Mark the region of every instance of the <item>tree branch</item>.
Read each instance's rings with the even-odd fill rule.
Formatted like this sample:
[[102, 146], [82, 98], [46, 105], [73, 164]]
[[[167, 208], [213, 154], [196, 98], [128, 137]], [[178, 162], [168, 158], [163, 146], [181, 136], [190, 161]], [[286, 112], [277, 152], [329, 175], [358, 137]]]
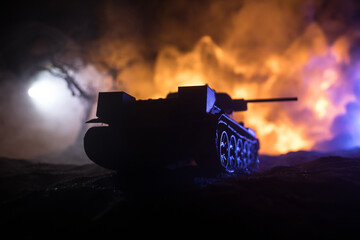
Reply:
[[68, 69], [66, 69], [66, 65], [57, 64], [53, 59], [50, 60], [52, 66], [43, 68], [46, 70], [52, 75], [56, 77], [60, 78], [66, 81], [67, 85], [73, 96], [77, 95], [82, 98], [86, 100], [92, 100], [95, 98], [95, 94], [85, 91], [70, 73]]

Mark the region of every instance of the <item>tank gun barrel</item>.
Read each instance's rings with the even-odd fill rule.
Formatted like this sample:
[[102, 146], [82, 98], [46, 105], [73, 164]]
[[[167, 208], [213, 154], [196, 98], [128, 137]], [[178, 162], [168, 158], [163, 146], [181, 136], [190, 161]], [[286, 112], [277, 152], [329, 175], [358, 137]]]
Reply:
[[272, 102], [289, 101], [296, 101], [299, 99], [296, 97], [288, 97], [284, 98], [276, 98], [260, 99], [256, 99], [244, 100], [248, 103], [266, 102]]
[[242, 99], [234, 99], [230, 101], [229, 102], [225, 107], [223, 107], [227, 113], [235, 112], [240, 111], [246, 111], [247, 109], [247, 104], [250, 103], [270, 102], [274, 102], [293, 101], [297, 101], [297, 97], [287, 97], [285, 98], [277, 98], [257, 99], [252, 99], [248, 100]]

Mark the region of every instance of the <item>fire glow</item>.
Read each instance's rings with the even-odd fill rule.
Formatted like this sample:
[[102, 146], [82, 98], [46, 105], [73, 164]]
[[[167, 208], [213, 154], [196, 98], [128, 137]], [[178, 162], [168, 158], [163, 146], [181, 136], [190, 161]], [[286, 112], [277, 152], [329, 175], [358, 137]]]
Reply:
[[[123, 16], [111, 8], [107, 9], [108, 18], [106, 23], [111, 27], [111, 34], [96, 41], [88, 51], [95, 66], [98, 60], [96, 70], [104, 74], [110, 73], [114, 81], [110, 90], [125, 91], [142, 99], [164, 97], [170, 92], [177, 91], [178, 86], [207, 84], [218, 92], [226, 92], [233, 98], [255, 99], [260, 98], [299, 97], [297, 102], [283, 103], [259, 103], [249, 104], [247, 112], [234, 113], [234, 118], [255, 130], [261, 143], [260, 154], [282, 154], [290, 151], [307, 150], [317, 150], [328, 151], [338, 149], [356, 147], [360, 145], [360, 128], [357, 120], [360, 116], [360, 107], [357, 100], [360, 95], [360, 75], [358, 59], [352, 55], [352, 51], [357, 33], [343, 33], [331, 39], [327, 35], [323, 25], [316, 21], [312, 10], [316, 4], [311, 1], [279, 1], [265, 0], [263, 1], [244, 1], [241, 7], [228, 16], [229, 22], [221, 26], [218, 30], [203, 36], [184, 50], [176, 41], [166, 41], [169, 33], [160, 36], [156, 50], [156, 57], [150, 59], [143, 56], [144, 48], [152, 49], [150, 44], [123, 37], [128, 35], [121, 31], [128, 28], [117, 28], [120, 32], [119, 37], [114, 34], [117, 17]], [[180, 37], [179, 30], [171, 27], [165, 29], [176, 32], [175, 36]], [[225, 1], [214, 2], [214, 6], [221, 6]], [[211, 14], [217, 15], [217, 8], [211, 8]], [[154, 32], [151, 36], [157, 41], [158, 36]], [[228, 14], [218, 12], [222, 17]], [[218, 25], [210, 28], [217, 29]]]
[[[357, 119], [348, 119], [347, 105], [356, 101], [356, 97], [353, 90], [353, 84], [359, 84], [348, 71], [352, 68], [349, 53], [349, 40], [344, 36], [329, 44], [322, 30], [317, 24], [313, 23], [306, 28], [304, 33], [296, 39], [280, 54], [265, 54], [254, 61], [241, 60], [235, 53], [245, 51], [241, 49], [235, 49], [217, 45], [208, 35], [200, 39], [192, 51], [182, 53], [173, 48], [163, 49], [157, 60], [155, 75], [155, 82], [162, 93], [174, 91], [178, 85], [185, 85], [208, 84], [218, 91], [229, 93], [234, 98], [256, 98], [297, 96], [300, 100], [295, 103], [249, 104], [249, 110], [245, 113], [236, 113], [234, 117], [256, 131], [261, 142], [260, 152], [266, 154], [280, 154], [292, 151], [316, 149], [326, 151], [357, 146], [358, 138], [352, 131], [343, 132], [344, 125], [335, 125], [336, 119], [347, 119], [342, 122], [350, 126]], [[344, 143], [343, 135], [346, 139]]]

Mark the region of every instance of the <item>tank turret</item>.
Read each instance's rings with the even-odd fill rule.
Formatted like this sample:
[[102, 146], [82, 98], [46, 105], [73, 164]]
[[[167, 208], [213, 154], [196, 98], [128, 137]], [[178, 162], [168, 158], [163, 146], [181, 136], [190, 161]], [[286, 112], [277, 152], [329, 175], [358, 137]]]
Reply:
[[177, 93], [171, 93], [164, 99], [137, 100], [126, 92], [99, 92], [96, 118], [86, 123], [101, 123], [102, 125], [89, 128], [84, 138], [85, 152], [92, 161], [106, 168], [115, 170], [128, 167], [159, 166], [165, 166], [179, 161], [194, 160], [200, 166], [221, 169], [229, 172], [240, 171], [254, 171], [259, 163], [258, 154], [259, 142], [254, 131], [233, 120], [229, 115], [235, 111], [247, 111], [247, 103], [258, 102], [283, 101], [293, 101], [297, 98], [257, 99], [253, 100], [235, 99], [224, 93], [217, 93], [207, 85], [202, 86], [195, 86], [179, 87]]

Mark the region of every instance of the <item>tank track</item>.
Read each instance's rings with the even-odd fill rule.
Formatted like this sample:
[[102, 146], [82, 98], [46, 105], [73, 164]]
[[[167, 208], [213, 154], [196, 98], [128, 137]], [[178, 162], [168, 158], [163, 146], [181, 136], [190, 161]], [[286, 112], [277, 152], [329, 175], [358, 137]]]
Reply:
[[258, 155], [259, 146], [259, 142], [255, 135], [255, 132], [242, 126], [236, 122], [226, 115], [222, 115], [219, 119], [218, 123], [217, 132], [217, 147], [218, 155], [221, 167], [225, 169], [228, 173], [239, 172], [245, 172], [250, 173], [256, 171], [258, 167], [259, 162]]

